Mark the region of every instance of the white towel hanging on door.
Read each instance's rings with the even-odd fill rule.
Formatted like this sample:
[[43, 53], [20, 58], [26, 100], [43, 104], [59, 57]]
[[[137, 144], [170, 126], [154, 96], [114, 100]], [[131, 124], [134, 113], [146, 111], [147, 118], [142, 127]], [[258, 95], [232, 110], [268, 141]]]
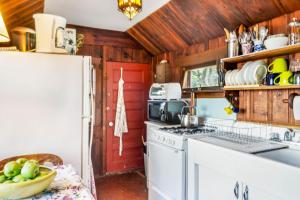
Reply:
[[124, 100], [124, 90], [123, 92], [124, 86], [123, 73], [123, 69], [121, 66], [121, 76], [118, 85], [118, 95], [116, 113], [115, 120], [115, 124], [114, 135], [120, 138], [119, 149], [119, 156], [123, 155], [122, 154], [123, 148], [123, 141], [122, 139], [123, 133], [127, 133], [128, 131], [126, 115], [126, 112]]

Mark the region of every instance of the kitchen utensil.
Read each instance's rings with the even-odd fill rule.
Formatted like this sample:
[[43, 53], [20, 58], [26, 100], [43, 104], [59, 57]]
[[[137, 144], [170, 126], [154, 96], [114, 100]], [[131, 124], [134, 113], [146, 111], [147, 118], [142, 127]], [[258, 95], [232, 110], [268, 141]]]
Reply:
[[293, 111], [295, 120], [300, 120], [300, 96], [295, 96], [293, 102]]
[[229, 39], [231, 40], [227, 40], [227, 47], [228, 53], [228, 57], [231, 57], [238, 56], [239, 52], [239, 43], [237, 39]]
[[290, 71], [295, 72], [299, 72], [300, 70], [300, 60], [296, 59], [298, 60], [292, 60], [290, 63]]
[[230, 31], [229, 33], [228, 29], [224, 28], [224, 29], [226, 36], [226, 40], [229, 40], [230, 38]]
[[275, 86], [276, 85], [289, 85], [293, 84], [293, 73], [290, 71], [286, 71], [284, 72], [283, 72], [274, 79]]
[[36, 35], [34, 30], [29, 28], [23, 27], [17, 27], [11, 30], [12, 40], [12, 45], [17, 47], [20, 51], [24, 52], [29, 51], [33, 51], [35, 50], [36, 42]]
[[280, 73], [284, 72], [288, 70], [287, 63], [286, 59], [284, 58], [278, 58], [274, 60], [268, 67], [268, 72], [275, 73]]
[[260, 27], [259, 28], [259, 39], [260, 41], [264, 41], [268, 33], [268, 29], [266, 27], [262, 26]]
[[258, 34], [259, 29], [259, 25], [257, 23], [254, 27], [255, 37], [258, 41], [259, 37], [259, 32]]
[[279, 74], [275, 74], [269, 73], [271, 74], [267, 74], [266, 79], [266, 85], [273, 86], [271, 85], [275, 85], [274, 80]]
[[300, 21], [298, 19], [294, 17], [289, 24], [289, 44], [292, 45], [300, 43]]
[[245, 27], [242, 23], [239, 27], [238, 31], [239, 35], [243, 33], [245, 31]]
[[280, 35], [274, 35], [270, 36], [266, 39], [264, 43], [266, 47], [268, 50], [280, 48], [288, 45], [288, 37], [283, 34], [278, 34]]
[[64, 37], [66, 24], [66, 19], [62, 17], [48, 14], [36, 14], [32, 16], [35, 20], [36, 38], [36, 51], [38, 52], [51, 53], [67, 53], [66, 49], [65, 48], [65, 41]]
[[[29, 197], [39, 193], [45, 190], [51, 183], [54, 179], [56, 175], [56, 171], [44, 166], [40, 166], [40, 171], [48, 172], [48, 174], [44, 176], [39, 177], [33, 180], [29, 180], [24, 182], [14, 183], [4, 184], [0, 184], [0, 199], [21, 199]], [[0, 175], [4, 174], [0, 171]]]
[[298, 85], [300, 85], [300, 72], [296, 72], [294, 75], [293, 80], [293, 84]]

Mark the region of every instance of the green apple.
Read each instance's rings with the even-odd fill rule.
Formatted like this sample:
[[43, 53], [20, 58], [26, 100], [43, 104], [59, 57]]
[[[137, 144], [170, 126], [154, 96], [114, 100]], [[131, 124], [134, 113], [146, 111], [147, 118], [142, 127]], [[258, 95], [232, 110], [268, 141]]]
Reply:
[[22, 166], [24, 165], [26, 161], [29, 161], [25, 158], [20, 158], [15, 161], [18, 163]]
[[21, 169], [21, 165], [15, 161], [11, 161], [7, 163], [6, 163], [4, 167], [4, 175], [9, 178], [11, 178], [19, 174], [20, 174]]
[[20, 174], [16, 176], [11, 180], [16, 183], [27, 181], [26, 180], [26, 178], [25, 178]]
[[37, 160], [31, 159], [32, 160], [28, 160], [34, 163], [38, 166], [39, 166], [39, 162]]
[[6, 180], [6, 181], [2, 183], [5, 184], [15, 183], [11, 180]]
[[6, 179], [5, 175], [1, 175], [0, 178], [0, 183], [3, 183]]
[[39, 168], [38, 164], [35, 164], [37, 163], [31, 161], [27, 161], [24, 165], [21, 171], [21, 174], [24, 178], [29, 179], [34, 179], [39, 173]]

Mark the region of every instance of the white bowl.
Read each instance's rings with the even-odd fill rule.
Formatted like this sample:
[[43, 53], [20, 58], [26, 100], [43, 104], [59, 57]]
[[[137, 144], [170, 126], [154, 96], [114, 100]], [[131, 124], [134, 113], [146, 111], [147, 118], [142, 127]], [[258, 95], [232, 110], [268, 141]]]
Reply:
[[268, 50], [280, 48], [288, 45], [288, 37], [284, 36], [278, 36], [276, 37], [267, 37], [269, 38], [265, 40], [264, 44], [265, 46]]

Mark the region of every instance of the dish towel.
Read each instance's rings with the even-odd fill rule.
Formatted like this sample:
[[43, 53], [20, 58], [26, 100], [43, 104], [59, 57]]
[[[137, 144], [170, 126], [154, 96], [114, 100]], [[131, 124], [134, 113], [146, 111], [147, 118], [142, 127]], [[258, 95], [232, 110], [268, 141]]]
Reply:
[[119, 156], [123, 155], [122, 154], [123, 148], [123, 143], [122, 139], [123, 133], [127, 133], [128, 131], [127, 123], [125, 106], [124, 99], [124, 91], [123, 93], [124, 86], [123, 73], [123, 69], [121, 66], [121, 76], [118, 85], [118, 95], [116, 113], [115, 120], [115, 124], [114, 135], [120, 138], [119, 147]]

